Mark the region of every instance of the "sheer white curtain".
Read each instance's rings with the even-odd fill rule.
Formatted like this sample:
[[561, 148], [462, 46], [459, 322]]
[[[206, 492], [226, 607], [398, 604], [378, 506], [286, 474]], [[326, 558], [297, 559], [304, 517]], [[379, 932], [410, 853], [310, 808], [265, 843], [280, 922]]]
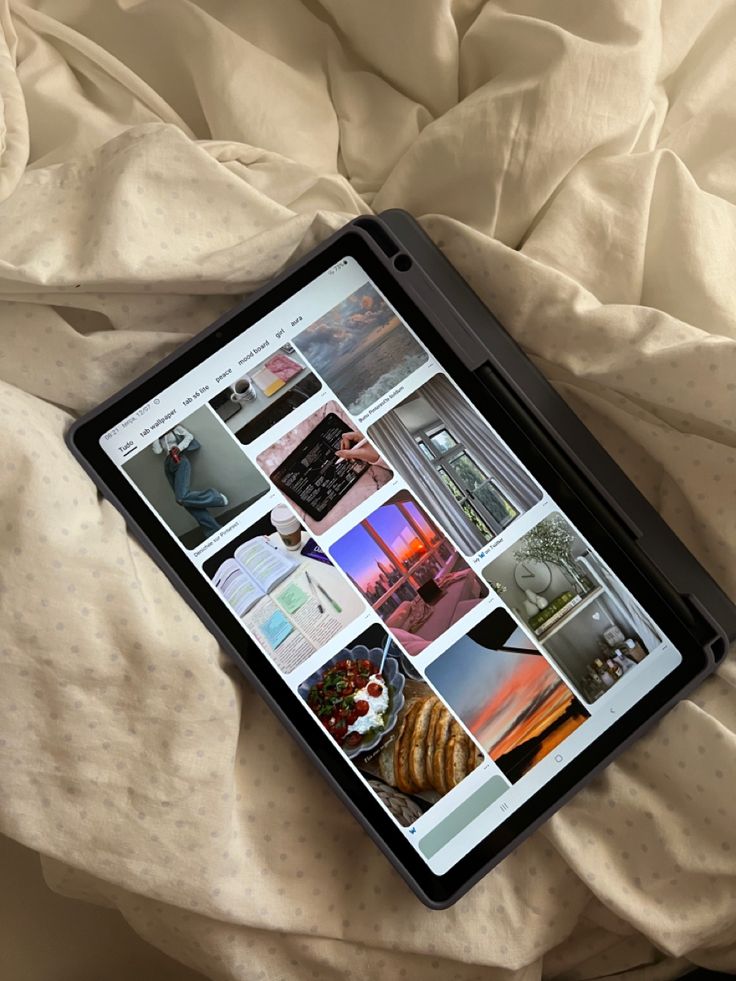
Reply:
[[434, 469], [424, 456], [412, 435], [395, 413], [390, 412], [371, 426], [369, 436], [381, 451], [384, 457], [397, 471], [415, 495], [436, 518], [460, 550], [467, 554], [473, 554], [485, 544], [486, 540], [465, 515], [460, 506]]
[[538, 486], [500, 443], [481, 417], [471, 409], [445, 375], [437, 375], [420, 389], [421, 396], [431, 407], [457, 440], [461, 442], [478, 463], [498, 485], [504, 495], [522, 512], [527, 510], [541, 498], [542, 494]]

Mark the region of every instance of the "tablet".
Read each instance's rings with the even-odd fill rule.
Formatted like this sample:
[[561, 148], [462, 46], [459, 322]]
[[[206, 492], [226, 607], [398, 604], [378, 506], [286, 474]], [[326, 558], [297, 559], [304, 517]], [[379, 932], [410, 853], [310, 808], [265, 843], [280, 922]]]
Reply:
[[144, 545], [422, 900], [432, 907], [448, 906], [643, 729], [714, 668], [736, 630], [733, 606], [552, 390], [409, 216], [396, 212], [351, 223], [268, 286], [70, 428], [67, 444]]
[[302, 507], [307, 514], [317, 521], [322, 521], [368, 469], [370, 464], [362, 459], [352, 460], [337, 455], [345, 436], [352, 431], [352, 425], [333, 412], [327, 412], [299, 442], [296, 448], [270, 474], [272, 482], [298, 507]]

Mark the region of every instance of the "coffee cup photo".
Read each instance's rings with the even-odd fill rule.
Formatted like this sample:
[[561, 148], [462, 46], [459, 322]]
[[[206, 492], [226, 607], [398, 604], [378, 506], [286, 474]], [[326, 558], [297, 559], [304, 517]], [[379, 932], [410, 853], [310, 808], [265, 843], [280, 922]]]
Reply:
[[257, 393], [250, 379], [246, 376], [235, 381], [232, 387], [233, 390], [230, 396], [231, 401], [238, 403], [246, 402], [255, 399]]
[[278, 533], [287, 549], [294, 550], [300, 547], [301, 543], [302, 529], [301, 525], [297, 517], [284, 504], [278, 504], [271, 512], [270, 518], [274, 528]]

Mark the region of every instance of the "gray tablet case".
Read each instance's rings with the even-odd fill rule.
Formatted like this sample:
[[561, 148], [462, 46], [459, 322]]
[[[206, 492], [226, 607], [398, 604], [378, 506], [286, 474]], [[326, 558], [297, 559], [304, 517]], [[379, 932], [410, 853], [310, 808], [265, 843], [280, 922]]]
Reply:
[[[674, 606], [707, 655], [707, 666], [690, 684], [615, 749], [598, 766], [529, 825], [446, 901], [436, 904], [369, 825], [362, 824], [419, 898], [430, 907], [443, 908], [452, 904], [575, 793], [589, 779], [715, 669], [736, 637], [736, 608], [537, 369], [410, 214], [397, 209], [355, 219], [262, 288], [87, 415], [76, 421], [65, 434], [68, 446], [99, 487], [125, 517], [130, 529], [244, 673], [306, 752], [310, 752], [297, 730], [259, 679], [252, 674], [219, 627], [179, 577], [175, 569], [162, 561], [160, 555], [118, 498], [74, 445], [75, 431], [152, 376], [279, 284], [347, 231], [359, 235], [454, 352], [554, 462], [558, 470], [622, 548], [635, 558]], [[348, 809], [363, 823], [359, 810], [325, 765], [310, 753], [313, 762]]]

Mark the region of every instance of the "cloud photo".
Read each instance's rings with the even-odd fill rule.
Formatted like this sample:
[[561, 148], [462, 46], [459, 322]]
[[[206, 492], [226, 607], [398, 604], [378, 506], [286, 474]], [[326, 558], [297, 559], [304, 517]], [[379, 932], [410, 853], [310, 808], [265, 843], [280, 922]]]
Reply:
[[362, 413], [427, 361], [428, 355], [411, 335], [395, 313], [371, 285], [367, 284], [336, 305], [325, 315], [296, 336], [293, 343], [354, 416]]

